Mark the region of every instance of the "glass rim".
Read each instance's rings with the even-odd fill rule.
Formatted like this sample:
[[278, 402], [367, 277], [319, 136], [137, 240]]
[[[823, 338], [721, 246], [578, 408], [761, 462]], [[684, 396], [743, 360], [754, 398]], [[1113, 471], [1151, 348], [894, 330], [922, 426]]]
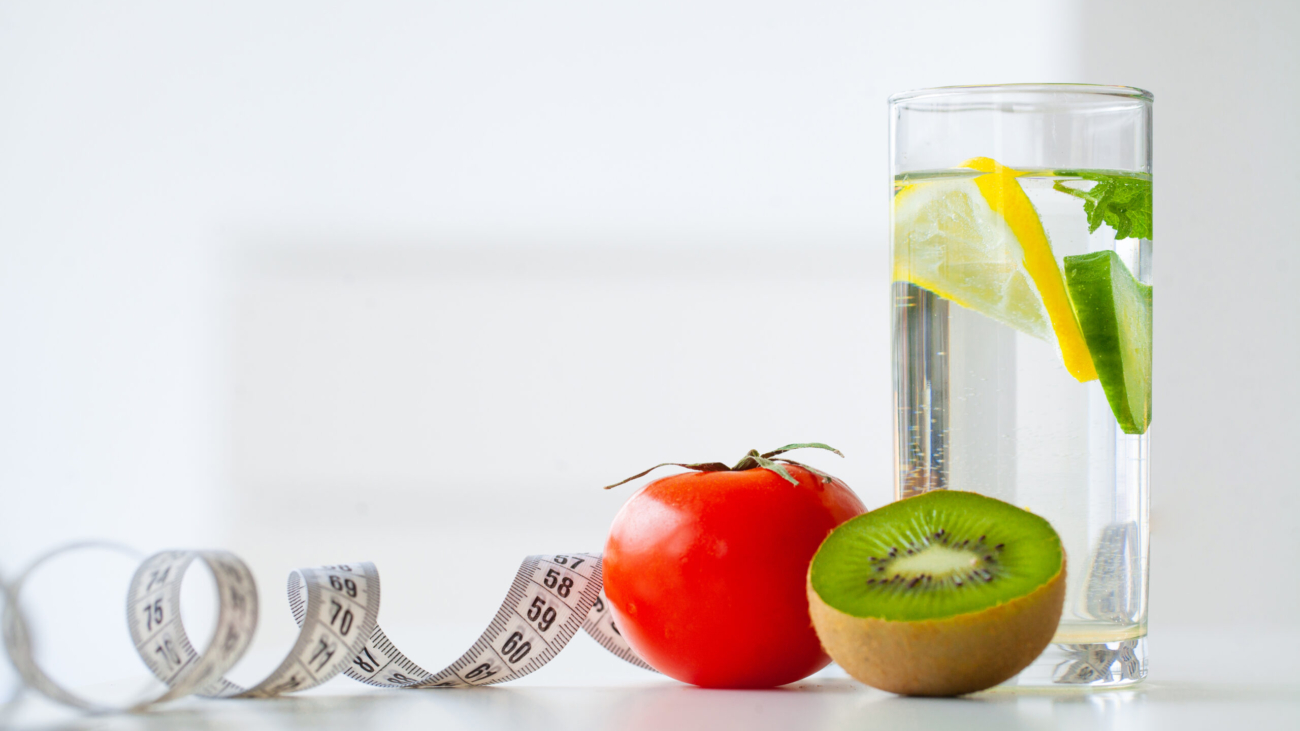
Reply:
[[1056, 94], [1063, 93], [1108, 97], [1117, 97], [1152, 103], [1155, 96], [1149, 91], [1136, 87], [1117, 85], [1108, 85], [1073, 83], [1006, 83], [1008, 84], [956, 85], [915, 89], [896, 93], [889, 96], [888, 101], [890, 105], [916, 100], [958, 96], [978, 96], [986, 94], [1003, 93]]

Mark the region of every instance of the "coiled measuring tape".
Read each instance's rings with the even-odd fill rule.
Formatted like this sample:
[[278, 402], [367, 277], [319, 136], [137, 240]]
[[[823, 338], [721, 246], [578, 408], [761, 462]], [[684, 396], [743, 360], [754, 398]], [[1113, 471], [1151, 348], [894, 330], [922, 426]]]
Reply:
[[[75, 544], [43, 555], [4, 589], [4, 646], [25, 685], [60, 703], [94, 712], [141, 709], [189, 695], [217, 698], [267, 698], [313, 688], [341, 673], [372, 686], [406, 689], [469, 687], [502, 683], [532, 673], [552, 660], [581, 628], [622, 661], [653, 671], [629, 646], [618, 631], [603, 593], [601, 555], [584, 553], [533, 555], [523, 559], [505, 599], [486, 630], [459, 659], [436, 673], [424, 669], [402, 654], [379, 628], [380, 581], [377, 569], [369, 562], [297, 569], [290, 574], [287, 590], [290, 608], [300, 631], [286, 658], [267, 678], [247, 689], [224, 678], [249, 647], [258, 621], [258, 595], [252, 573], [241, 559], [226, 551], [163, 551], [147, 558], [134, 573], [127, 594], [127, 625], [137, 652], [166, 690], [120, 709], [106, 707], [76, 695], [53, 681], [34, 660], [28, 627], [17, 604], [23, 581], [41, 564], [58, 554], [90, 547], [130, 551], [114, 544]], [[187, 569], [197, 560], [207, 565], [215, 580], [219, 607], [212, 636], [204, 652], [194, 649], [180, 615], [181, 586]]]

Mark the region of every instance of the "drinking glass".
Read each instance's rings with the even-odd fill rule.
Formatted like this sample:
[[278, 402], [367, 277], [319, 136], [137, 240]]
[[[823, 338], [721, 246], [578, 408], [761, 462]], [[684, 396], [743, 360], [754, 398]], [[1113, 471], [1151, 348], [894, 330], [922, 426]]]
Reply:
[[1007, 501], [1045, 517], [1059, 532], [1067, 557], [1067, 594], [1059, 629], [1043, 656], [1009, 683], [1025, 686], [1120, 686], [1136, 683], [1146, 675], [1152, 260], [1151, 208], [1152, 94], [1130, 87], [1059, 84], [1018, 84], [927, 89], [894, 95], [889, 101], [892, 191], [891, 210], [893, 387], [896, 418], [896, 498], [937, 489], [969, 490]]

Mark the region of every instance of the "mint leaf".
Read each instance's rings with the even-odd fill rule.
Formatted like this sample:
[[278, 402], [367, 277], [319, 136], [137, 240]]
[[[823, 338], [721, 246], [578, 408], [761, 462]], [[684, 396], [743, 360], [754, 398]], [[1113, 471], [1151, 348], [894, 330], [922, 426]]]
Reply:
[[1066, 175], [1094, 181], [1095, 185], [1086, 191], [1069, 187], [1059, 180], [1053, 185], [1054, 189], [1082, 199], [1088, 219], [1090, 233], [1095, 231], [1104, 222], [1116, 232], [1116, 239], [1133, 238], [1152, 239], [1152, 181], [1148, 178], [1129, 174], [1088, 171], [1064, 170], [1057, 171], [1057, 175]]

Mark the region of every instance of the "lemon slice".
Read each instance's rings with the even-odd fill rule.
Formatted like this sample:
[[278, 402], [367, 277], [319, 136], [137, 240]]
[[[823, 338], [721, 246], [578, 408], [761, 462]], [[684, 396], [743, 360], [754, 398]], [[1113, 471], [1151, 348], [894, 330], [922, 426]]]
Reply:
[[1061, 272], [1042, 224], [1031, 202], [1016, 179], [1026, 173], [1005, 167], [990, 158], [974, 158], [963, 163], [962, 167], [970, 168], [986, 174], [976, 178], [975, 183], [989, 206], [1000, 214], [1019, 242], [1024, 254], [1024, 266], [1033, 279], [1056, 334], [1065, 367], [1078, 381], [1085, 382], [1098, 378], [1087, 344], [1074, 313]]
[[1098, 378], [1069, 300], [1059, 268], [1037, 213], [1015, 178], [1023, 174], [985, 158], [976, 158], [961, 165], [985, 174], [969, 179], [939, 179], [906, 185], [894, 198], [894, 280], [911, 282], [947, 299], [1042, 340], [1057, 340], [1067, 372], [1082, 382]]
[[940, 296], [1032, 336], [1049, 341], [1053, 335], [1052, 325], [1024, 263], [1021, 247], [1010, 227], [987, 203], [973, 179], [942, 179], [909, 185], [897, 194], [894, 203], [894, 280], [911, 282]]

